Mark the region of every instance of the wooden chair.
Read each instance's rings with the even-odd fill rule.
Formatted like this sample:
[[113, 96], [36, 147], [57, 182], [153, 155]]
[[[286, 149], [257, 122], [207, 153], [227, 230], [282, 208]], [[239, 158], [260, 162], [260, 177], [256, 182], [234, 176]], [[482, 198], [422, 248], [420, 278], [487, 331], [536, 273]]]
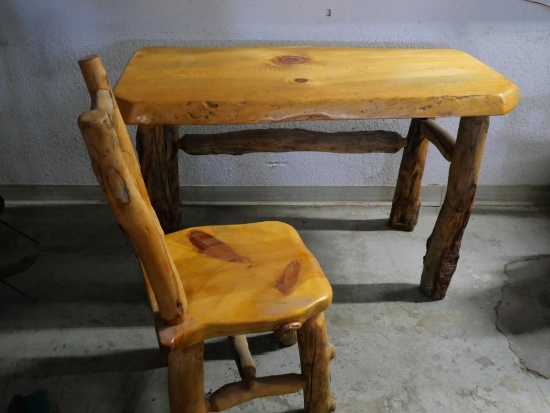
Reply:
[[[101, 60], [97, 55], [80, 59], [80, 66], [92, 100], [91, 110], [80, 115], [78, 122], [90, 156], [94, 172], [115, 215], [117, 222], [133, 243], [138, 255], [154, 315], [159, 345], [168, 362], [170, 408], [172, 413], [200, 413], [221, 411], [255, 398], [304, 391], [305, 411], [309, 413], [326, 413], [335, 409], [330, 389], [329, 362], [335, 355], [335, 349], [327, 340], [324, 311], [331, 304], [332, 290], [316, 259], [305, 246], [294, 228], [281, 222], [265, 222], [237, 225], [195, 227], [165, 235], [150, 202], [134, 151]], [[280, 335], [297, 329], [301, 372], [274, 376], [256, 377], [256, 369], [244, 334], [274, 331]], [[241, 381], [225, 385], [205, 398], [203, 379], [203, 340], [227, 335], [234, 340]]]

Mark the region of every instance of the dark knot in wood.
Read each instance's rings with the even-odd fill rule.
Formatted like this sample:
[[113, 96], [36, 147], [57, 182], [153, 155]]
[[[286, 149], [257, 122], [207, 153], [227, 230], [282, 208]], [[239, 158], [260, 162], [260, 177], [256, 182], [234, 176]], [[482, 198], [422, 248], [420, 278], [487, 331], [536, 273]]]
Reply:
[[273, 61], [277, 64], [299, 64], [306, 63], [309, 59], [305, 57], [299, 56], [288, 55], [285, 55], [281, 56], [276, 56]]
[[227, 244], [213, 236], [205, 232], [198, 230], [194, 230], [189, 235], [189, 240], [199, 251], [212, 257], [218, 259], [230, 262], [244, 263], [249, 261], [237, 253]]
[[108, 184], [112, 197], [118, 202], [125, 205], [129, 204], [131, 199], [129, 191], [123, 178], [115, 168], [110, 168], [107, 172], [107, 178]]
[[279, 291], [283, 294], [287, 295], [291, 293], [294, 289], [297, 283], [299, 276], [301, 268], [300, 263], [295, 260], [288, 264], [288, 265], [282, 273], [277, 282], [276, 286]]

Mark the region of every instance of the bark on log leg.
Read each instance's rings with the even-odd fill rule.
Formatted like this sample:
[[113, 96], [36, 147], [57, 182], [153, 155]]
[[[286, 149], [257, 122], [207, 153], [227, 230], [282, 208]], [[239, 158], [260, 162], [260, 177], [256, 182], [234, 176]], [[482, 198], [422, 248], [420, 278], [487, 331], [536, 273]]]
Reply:
[[204, 395], [204, 376], [203, 369], [204, 345], [202, 342], [186, 348], [176, 349], [170, 353], [168, 361], [168, 378], [170, 405], [170, 409], [171, 413], [207, 413]]
[[165, 233], [169, 233], [181, 229], [181, 206], [179, 188], [178, 161], [178, 126], [168, 125], [166, 126], [139, 126], [136, 138], [137, 150], [140, 161], [142, 174], [150, 197], [151, 203], [157, 214], [158, 218]]
[[421, 281], [421, 289], [428, 296], [435, 299], [443, 299], [456, 269], [462, 237], [470, 215], [473, 208], [478, 176], [489, 123], [489, 117], [468, 117], [461, 119], [455, 148], [450, 168], [446, 197], [433, 231], [427, 242], [427, 252], [424, 258], [424, 266]]
[[274, 332], [275, 335], [279, 341], [280, 344], [284, 346], [291, 346], [297, 343], [297, 332], [301, 327], [303, 323], [297, 322], [293, 322], [291, 323], [285, 324], [278, 327]]
[[335, 403], [332, 397], [330, 386], [330, 361], [335, 355], [335, 349], [328, 341], [324, 314], [320, 313], [306, 321], [298, 332], [298, 342], [300, 357], [302, 375], [306, 378], [307, 384], [304, 390], [304, 397], [305, 413], [327, 413], [335, 410]]
[[392, 204], [392, 209], [390, 215], [390, 225], [395, 228], [407, 231], [412, 231], [415, 227], [417, 222], [420, 205], [420, 193], [423, 174], [429, 141], [422, 136], [420, 127], [424, 119], [412, 119], [407, 137], [408, 143], [404, 150], [395, 191]]

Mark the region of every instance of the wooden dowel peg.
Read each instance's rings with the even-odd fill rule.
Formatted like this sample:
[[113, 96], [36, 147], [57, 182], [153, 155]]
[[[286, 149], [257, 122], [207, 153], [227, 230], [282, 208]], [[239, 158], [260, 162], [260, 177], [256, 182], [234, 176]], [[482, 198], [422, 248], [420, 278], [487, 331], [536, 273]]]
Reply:
[[291, 346], [297, 343], [297, 332], [301, 327], [303, 323], [297, 322], [293, 322], [286, 324], [282, 325], [274, 331], [274, 333], [281, 344], [285, 346]]

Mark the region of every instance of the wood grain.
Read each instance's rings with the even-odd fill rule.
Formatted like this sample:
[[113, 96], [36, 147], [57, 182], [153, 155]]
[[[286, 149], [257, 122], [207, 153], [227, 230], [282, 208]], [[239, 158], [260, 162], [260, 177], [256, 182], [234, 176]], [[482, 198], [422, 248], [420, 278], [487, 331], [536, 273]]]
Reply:
[[286, 267], [277, 281], [276, 286], [278, 291], [285, 295], [289, 295], [295, 288], [299, 278], [300, 274], [301, 267], [299, 261], [293, 260]]
[[[301, 323], [328, 307], [332, 299], [332, 289], [317, 261], [301, 240], [295, 229], [285, 223], [269, 222], [191, 228], [165, 236], [167, 247], [181, 277], [188, 301], [188, 316], [183, 324], [176, 329], [174, 340], [175, 346], [187, 346], [211, 337], [232, 336], [277, 330], [282, 324]], [[233, 250], [230, 256], [246, 257], [246, 261], [230, 261], [204, 253], [193, 244], [189, 235], [196, 231], [202, 231]]]
[[[79, 117], [79, 125], [97, 178], [120, 226], [132, 241], [140, 261], [155, 323], [161, 353], [168, 361], [168, 384], [171, 413], [204, 413], [223, 410], [257, 397], [285, 394], [307, 388], [310, 406], [325, 406], [311, 400], [318, 394], [326, 400], [326, 383], [320, 386], [329, 370], [316, 379], [318, 366], [325, 366], [324, 359], [335, 354], [332, 348], [325, 344], [324, 318], [319, 317], [332, 301], [332, 290], [317, 261], [305, 246], [295, 229], [281, 222], [272, 222], [192, 228], [165, 235], [153, 209], [130, 141], [100, 59], [95, 55], [81, 61], [83, 74], [92, 98], [92, 109]], [[303, 365], [311, 366], [309, 376], [294, 373], [268, 377], [256, 378], [255, 365], [244, 334], [271, 331], [290, 331], [299, 328], [305, 320], [316, 320], [314, 329], [306, 326], [301, 351], [308, 356]], [[224, 385], [205, 399], [203, 379], [204, 339], [228, 335], [234, 337], [239, 368], [243, 381]], [[148, 151], [159, 151], [154, 144]], [[144, 157], [149, 160], [155, 158], [154, 154]], [[163, 144], [157, 135], [156, 144]]]
[[299, 374], [291, 373], [289, 374], [279, 375], [257, 378], [251, 383], [243, 381], [227, 384], [223, 386], [207, 397], [206, 401], [209, 412], [219, 412], [256, 398], [263, 397], [281, 395], [297, 392], [303, 389], [306, 384], [305, 378]]
[[300, 356], [301, 369], [303, 374], [307, 381], [307, 385], [304, 389], [304, 397], [305, 413], [328, 413], [334, 411], [336, 407], [330, 388], [330, 362], [336, 355], [334, 348], [328, 341], [324, 314], [320, 313], [305, 322], [300, 330], [298, 330], [298, 341]]
[[236, 262], [243, 263], [248, 261], [247, 259], [239, 255], [227, 244], [213, 236], [201, 230], [194, 230], [189, 233], [189, 240], [201, 253], [206, 254], [214, 258], [230, 262]]
[[232, 342], [235, 353], [235, 358], [238, 368], [239, 374], [243, 380], [249, 387], [253, 385], [254, 380], [256, 377], [256, 366], [248, 345], [247, 339], [245, 335], [238, 335], [240, 336], [230, 337]]
[[432, 119], [426, 119], [420, 126], [421, 134], [431, 143], [435, 146], [446, 160], [450, 162], [452, 159], [456, 138], [448, 131]]
[[178, 272], [166, 248], [163, 232], [150, 204], [146, 193], [142, 194], [138, 188], [143, 186], [141, 175], [132, 173], [128, 167], [127, 158], [135, 155], [123, 151], [120, 136], [118, 138], [107, 112], [99, 110], [93, 110], [80, 115], [78, 122], [88, 150], [98, 181], [101, 185], [107, 200], [114, 213], [118, 223], [131, 240], [146, 272], [157, 299], [161, 316], [169, 325], [180, 324], [183, 320], [187, 301]]
[[187, 348], [176, 349], [170, 353], [168, 360], [168, 380], [170, 407], [170, 413], [208, 413], [207, 406], [204, 395], [204, 373], [203, 369], [204, 351], [204, 343], [199, 343]]
[[429, 143], [424, 137], [421, 132], [422, 119], [412, 119], [407, 137], [408, 143], [403, 153], [396, 186], [393, 199], [389, 222], [392, 227], [407, 231], [412, 231], [416, 225], [421, 203], [420, 197], [422, 180]]
[[327, 133], [300, 129], [283, 129], [262, 129], [238, 131], [215, 134], [186, 134], [179, 140], [179, 147], [187, 153], [194, 155], [217, 154], [227, 154], [238, 155], [257, 152], [318, 151], [322, 152], [341, 153], [395, 153], [406, 145], [406, 140], [397, 133], [388, 131], [364, 131]]
[[[109, 79], [108, 75], [101, 59], [98, 55], [90, 55], [79, 60], [79, 65], [91, 98], [91, 109], [98, 109], [107, 113], [113, 126], [119, 141], [127, 166], [132, 174], [139, 174], [140, 166], [135, 156], [134, 148], [132, 144], [125, 124], [120, 113]], [[147, 190], [142, 179], [136, 180], [137, 188], [142, 197], [147, 196]]]
[[461, 119], [455, 148], [450, 168], [447, 190], [444, 202], [432, 233], [427, 242], [427, 250], [424, 260], [424, 266], [421, 281], [421, 289], [427, 295], [435, 299], [443, 299], [456, 269], [463, 234], [473, 208], [478, 176], [489, 123], [489, 117], [470, 117]]
[[155, 126], [139, 126], [136, 135], [136, 145], [141, 167], [141, 172], [153, 207], [164, 231], [170, 233], [181, 229], [181, 217], [182, 211], [181, 206], [179, 182], [178, 155], [178, 127], [173, 125]]
[[163, 47], [138, 49], [128, 64], [115, 88], [115, 93], [126, 124], [240, 124], [321, 119], [343, 120], [355, 119], [501, 115], [511, 110], [518, 102], [519, 90], [511, 81], [466, 53], [447, 49], [387, 49], [272, 46], [264, 47], [208, 48]]

